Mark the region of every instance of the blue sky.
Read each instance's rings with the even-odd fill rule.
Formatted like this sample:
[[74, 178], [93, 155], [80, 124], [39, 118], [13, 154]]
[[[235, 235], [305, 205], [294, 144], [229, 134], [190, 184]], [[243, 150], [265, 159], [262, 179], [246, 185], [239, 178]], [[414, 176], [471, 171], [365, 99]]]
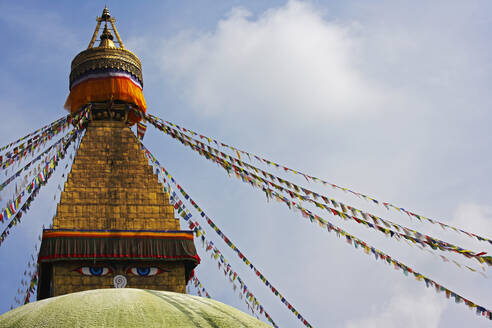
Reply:
[[[290, 167], [476, 233], [492, 238], [492, 205], [489, 188], [492, 164], [490, 124], [492, 120], [490, 92], [492, 63], [490, 2], [483, 1], [370, 1], [206, 1], [160, 2], [106, 1], [126, 46], [141, 58], [143, 64], [144, 92], [150, 113]], [[485, 327], [489, 323], [461, 304], [456, 303], [366, 255], [276, 202], [266, 202], [264, 196], [149, 126], [144, 142], [196, 201], [315, 327], [392, 327], [404, 321], [407, 327]], [[86, 48], [104, 3], [97, 1], [74, 2], [58, 1], [42, 2], [19, 1], [0, 4], [1, 43], [5, 46], [0, 54], [0, 108], [4, 118], [0, 131], [0, 145], [4, 144], [64, 115], [63, 105], [67, 95], [70, 63], [76, 54]], [[322, 214], [327, 219], [469, 299], [491, 309], [490, 280], [442, 261], [437, 257], [354, 224]], [[52, 197], [61, 178], [56, 176], [0, 249], [0, 313], [7, 311], [14, 297], [41, 226], [48, 223], [56, 208]], [[380, 208], [346, 194], [287, 175], [289, 179], [380, 216], [474, 250], [491, 252], [491, 247], [434, 226], [410, 221], [406, 216]], [[281, 327], [299, 327], [298, 322], [210, 230], [209, 234]], [[229, 283], [197, 243], [203, 261], [196, 272], [211, 295], [218, 300], [246, 310]], [[472, 261], [448, 255], [462, 263], [477, 267]]]

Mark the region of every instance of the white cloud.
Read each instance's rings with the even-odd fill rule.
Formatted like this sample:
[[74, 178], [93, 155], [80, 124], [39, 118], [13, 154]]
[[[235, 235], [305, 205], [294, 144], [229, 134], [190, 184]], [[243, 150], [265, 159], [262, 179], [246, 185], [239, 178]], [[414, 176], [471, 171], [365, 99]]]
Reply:
[[[482, 237], [491, 238], [492, 234], [492, 207], [488, 205], [483, 205], [476, 202], [463, 202], [458, 204], [450, 221], [446, 223], [471, 233], [474, 233]], [[480, 252], [484, 251], [489, 253], [486, 255], [492, 255], [490, 244], [485, 242], [478, 242], [475, 238], [471, 238], [464, 234], [454, 234], [448, 235], [448, 240], [464, 248], [475, 250], [476, 252]]]
[[368, 80], [357, 68], [357, 40], [349, 27], [326, 21], [321, 14], [308, 4], [291, 0], [286, 6], [269, 10], [254, 18], [246, 9], [234, 9], [224, 20], [220, 21], [213, 33], [184, 33], [164, 43], [162, 62], [165, 74], [174, 78], [176, 82], [185, 86], [185, 95], [199, 114], [210, 115], [248, 115], [278, 118], [280, 113], [288, 120], [301, 115], [311, 122], [342, 117], [356, 113], [372, 113], [384, 102], [383, 91], [375, 81]]
[[417, 328], [424, 327], [428, 328], [439, 327], [440, 319], [443, 312], [446, 307], [447, 303], [440, 295], [435, 295], [431, 289], [424, 293], [422, 291], [417, 294], [407, 292], [403, 293], [400, 291], [396, 293], [387, 304], [380, 304], [372, 308], [371, 315], [365, 318], [348, 321], [345, 328], [357, 328], [361, 327], [368, 328], [382, 328], [399, 326], [409, 328]]
[[467, 231], [476, 233], [483, 236], [492, 236], [492, 207], [469, 202], [470, 203], [463, 203], [459, 204], [455, 212], [455, 214], [450, 224], [463, 229]]

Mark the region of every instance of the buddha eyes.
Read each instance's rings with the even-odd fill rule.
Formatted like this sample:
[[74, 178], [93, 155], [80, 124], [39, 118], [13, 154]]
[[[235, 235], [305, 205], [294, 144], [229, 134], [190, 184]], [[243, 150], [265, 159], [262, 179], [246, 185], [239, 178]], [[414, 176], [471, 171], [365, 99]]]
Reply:
[[126, 272], [136, 276], [154, 276], [161, 273], [167, 271], [161, 269], [157, 267], [130, 267]]
[[104, 276], [110, 273], [113, 273], [111, 269], [107, 267], [100, 267], [96, 266], [96, 267], [83, 266], [75, 270], [81, 274], [88, 276]]
[[[135, 276], [144, 277], [154, 276], [168, 271], [157, 267], [152, 267], [149, 266], [145, 267], [130, 267], [124, 272]], [[85, 276], [105, 276], [114, 272], [111, 268], [102, 266], [83, 266], [74, 270]]]

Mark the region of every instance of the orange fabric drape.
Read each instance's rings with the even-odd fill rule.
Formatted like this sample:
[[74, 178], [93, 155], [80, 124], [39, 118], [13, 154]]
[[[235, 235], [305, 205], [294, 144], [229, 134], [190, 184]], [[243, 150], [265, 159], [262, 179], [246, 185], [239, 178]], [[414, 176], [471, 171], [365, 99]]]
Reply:
[[[68, 110], [73, 113], [80, 109], [85, 104], [91, 102], [97, 102], [110, 100], [110, 99], [123, 101], [136, 104], [142, 112], [146, 112], [146, 103], [141, 89], [134, 84], [129, 78], [119, 77], [108, 77], [106, 78], [90, 79], [79, 84], [72, 88], [64, 106]], [[140, 120], [138, 116], [132, 113], [129, 113], [129, 120], [132, 122], [136, 122]]]

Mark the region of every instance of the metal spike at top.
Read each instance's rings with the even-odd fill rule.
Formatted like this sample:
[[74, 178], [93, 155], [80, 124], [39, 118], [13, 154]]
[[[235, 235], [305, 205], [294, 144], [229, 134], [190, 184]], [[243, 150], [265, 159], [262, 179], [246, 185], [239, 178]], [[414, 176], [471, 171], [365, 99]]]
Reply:
[[[95, 42], [97, 38], [97, 35], [100, 29], [100, 26], [102, 22], [106, 22], [105, 30], [107, 29], [107, 22], [109, 22], [110, 23], [115, 35], [120, 48], [124, 49], [125, 48], [121, 38], [116, 28], [115, 23], [114, 25], [115, 20], [111, 15], [108, 8], [105, 6], [102, 13], [101, 17], [97, 17], [96, 22], [97, 20], [97, 24], [95, 29], [91, 40], [89, 44], [88, 49], [93, 48]], [[98, 46], [106, 46], [107, 48], [106, 41], [103, 45], [103, 38], [105, 31], [104, 32], [103, 30], [103, 35], [101, 35], [101, 44]], [[111, 34], [108, 30], [108, 33], [105, 34]], [[108, 38], [105, 39], [108, 40]]]
[[110, 12], [109, 14], [109, 9], [105, 6], [102, 13], [101, 18], [102, 19], [106, 21], [108, 21], [111, 17]]

